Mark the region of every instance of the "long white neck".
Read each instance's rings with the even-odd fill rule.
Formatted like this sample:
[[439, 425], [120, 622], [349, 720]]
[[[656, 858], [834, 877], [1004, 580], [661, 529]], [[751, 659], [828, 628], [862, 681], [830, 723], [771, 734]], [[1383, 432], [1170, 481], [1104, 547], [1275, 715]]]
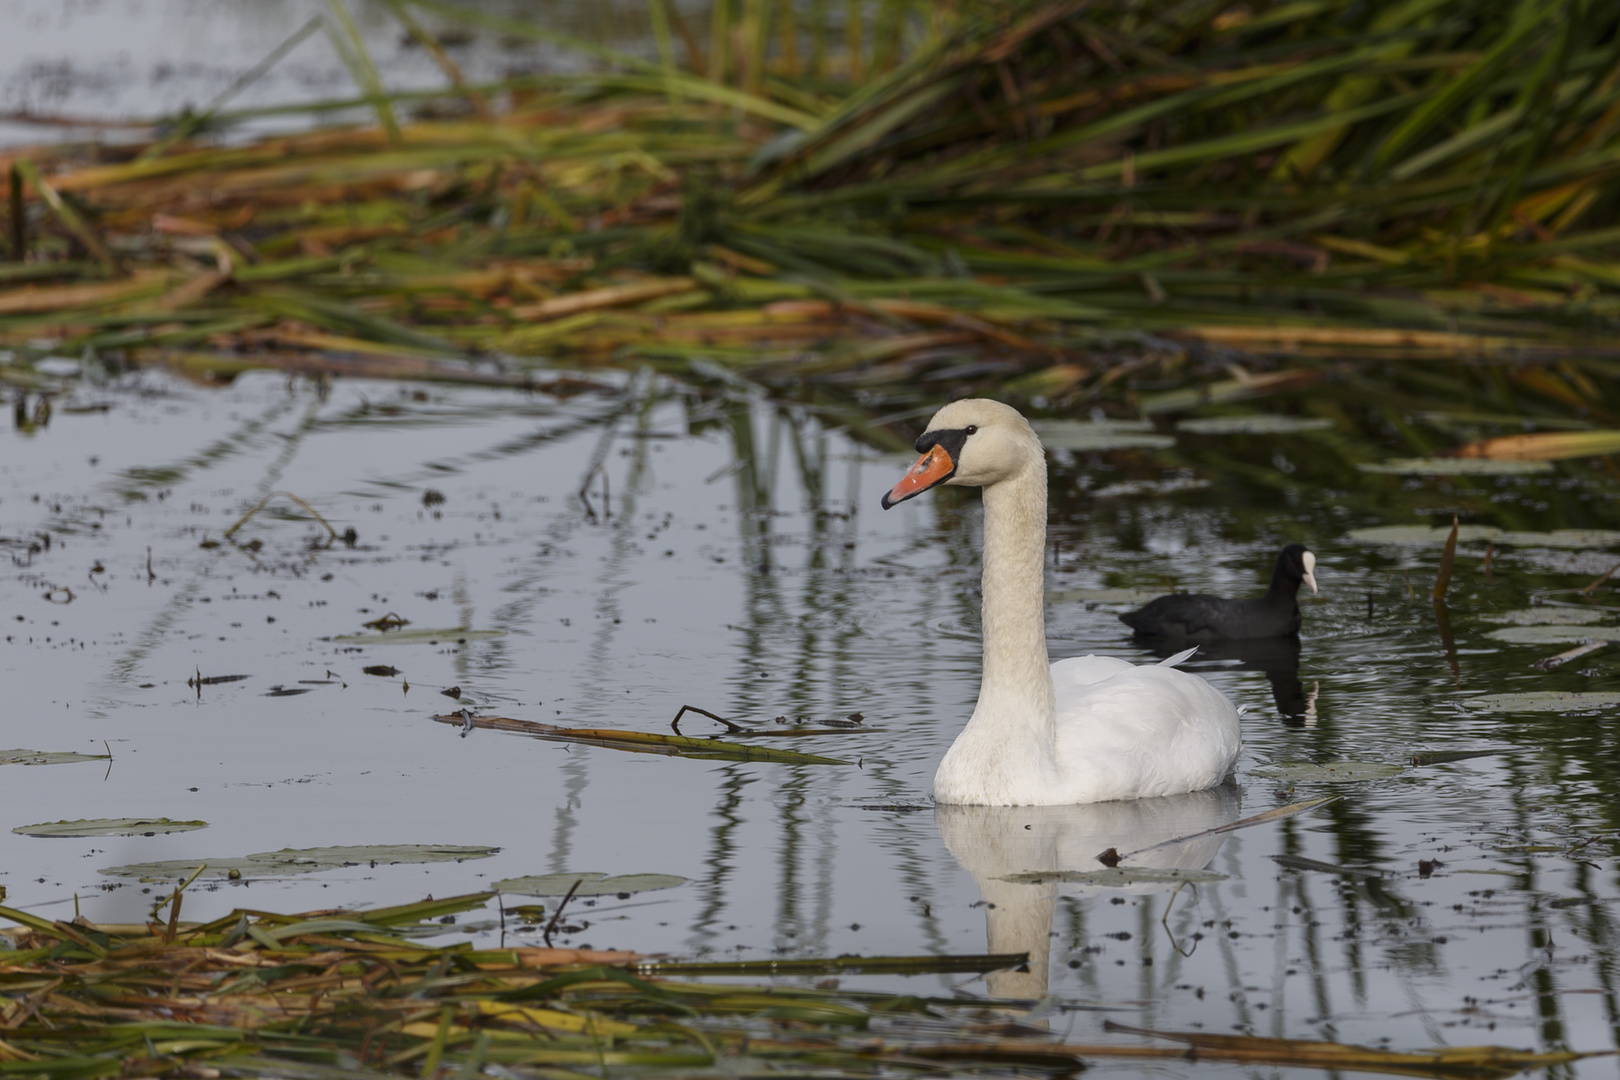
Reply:
[[983, 678], [972, 724], [988, 724], [1001, 736], [1050, 751], [1054, 744], [1056, 711], [1044, 626], [1044, 562], [1047, 483], [1045, 459], [1036, 457], [1020, 473], [983, 488], [984, 536], [982, 587]]

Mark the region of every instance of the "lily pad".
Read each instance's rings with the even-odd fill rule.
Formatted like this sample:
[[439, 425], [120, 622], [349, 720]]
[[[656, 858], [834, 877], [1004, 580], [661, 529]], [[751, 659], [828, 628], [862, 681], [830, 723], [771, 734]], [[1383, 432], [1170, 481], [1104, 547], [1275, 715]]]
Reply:
[[1478, 458], [1410, 458], [1390, 460], [1380, 463], [1362, 463], [1358, 466], [1361, 470], [1372, 473], [1411, 476], [1442, 475], [1495, 476], [1541, 474], [1552, 471], [1553, 466], [1549, 462], [1537, 461], [1497, 460]]
[[452, 845], [404, 845], [337, 846], [302, 849], [285, 849], [235, 858], [200, 858], [131, 864], [103, 869], [98, 872], [112, 876], [137, 878], [143, 881], [167, 881], [187, 877], [201, 865], [207, 863], [201, 879], [231, 878], [233, 870], [239, 878], [279, 877], [303, 874], [350, 866], [369, 866], [459, 861], [489, 857], [500, 851], [500, 847]]
[[[1444, 544], [1451, 531], [1450, 527], [1412, 525], [1392, 525], [1355, 529], [1346, 534], [1348, 539], [1360, 542], [1402, 544]], [[1502, 531], [1492, 526], [1465, 525], [1458, 528], [1458, 542], [1463, 543], [1494, 540]]]
[[1176, 426], [1176, 430], [1203, 435], [1259, 434], [1283, 434], [1330, 429], [1334, 426], [1331, 420], [1324, 418], [1312, 418], [1270, 414], [1252, 414], [1189, 419], [1180, 421]]
[[1483, 711], [1512, 712], [1583, 712], [1620, 705], [1620, 692], [1588, 691], [1529, 691], [1525, 692], [1492, 694], [1462, 699], [1459, 703], [1466, 708]]
[[1534, 625], [1530, 626], [1512, 626], [1490, 632], [1486, 636], [1494, 640], [1513, 644], [1536, 645], [1576, 644], [1589, 640], [1600, 641], [1620, 641], [1620, 628], [1609, 627], [1560, 625]]
[[1211, 484], [1210, 480], [1198, 478], [1176, 478], [1165, 480], [1149, 480], [1127, 481], [1107, 485], [1089, 492], [1093, 498], [1110, 498], [1130, 496], [1158, 496], [1208, 488]]
[[1516, 609], [1482, 616], [1485, 621], [1520, 626], [1571, 625], [1596, 623], [1607, 617], [1609, 613], [1603, 611], [1573, 607], [1560, 607], [1547, 606], [1522, 609]]
[[565, 896], [572, 888], [574, 897], [611, 896], [671, 888], [686, 883], [688, 879], [679, 876], [663, 874], [632, 874], [608, 876], [598, 872], [584, 872], [525, 876], [497, 881], [493, 887], [504, 893], [515, 893], [540, 897]]
[[205, 820], [177, 821], [166, 818], [119, 818], [115, 819], [86, 819], [37, 824], [13, 828], [15, 834], [46, 838], [74, 838], [108, 836], [145, 836], [198, 830], [209, 826]]
[[1052, 420], [1032, 424], [1046, 449], [1058, 449], [1074, 451], [1097, 451], [1123, 449], [1165, 449], [1175, 445], [1175, 437], [1154, 433], [1150, 422], [1142, 421], [1120, 421], [1116, 420], [1076, 421]]
[[500, 637], [506, 635], [504, 630], [473, 630], [462, 628], [442, 628], [438, 629], [422, 629], [400, 630], [360, 634], [348, 634], [335, 636], [332, 640], [339, 643], [367, 645], [374, 644], [423, 644], [456, 643]]
[[1000, 880], [1021, 884], [1039, 885], [1052, 882], [1086, 884], [1110, 887], [1123, 887], [1138, 884], [1175, 884], [1189, 882], [1197, 884], [1219, 882], [1227, 879], [1227, 875], [1206, 869], [1137, 867], [1120, 866], [1086, 871], [1069, 870], [1024, 872], [1003, 876]]
[[9, 764], [42, 765], [102, 760], [110, 760], [110, 754], [95, 755], [72, 752], [46, 752], [18, 749], [0, 751], [0, 765]]
[[1550, 547], [1580, 549], [1595, 549], [1612, 547], [1620, 545], [1620, 530], [1588, 529], [1562, 529], [1545, 532], [1519, 531], [1502, 532], [1495, 538], [1497, 543], [1522, 547]]
[[1253, 775], [1290, 782], [1306, 783], [1321, 782], [1353, 782], [1387, 778], [1402, 773], [1406, 766], [1385, 762], [1340, 761], [1324, 763], [1300, 762], [1286, 762], [1259, 766], [1252, 770]]

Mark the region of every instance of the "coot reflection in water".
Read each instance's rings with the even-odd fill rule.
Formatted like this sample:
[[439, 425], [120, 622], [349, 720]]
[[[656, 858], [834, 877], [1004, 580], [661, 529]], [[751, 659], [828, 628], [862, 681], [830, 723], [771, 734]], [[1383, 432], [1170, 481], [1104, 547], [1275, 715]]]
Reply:
[[[1308, 690], [1299, 676], [1302, 646], [1298, 636], [1212, 642], [1201, 645], [1188, 666], [1194, 668], [1203, 663], [1235, 661], [1239, 669], [1263, 672], [1268, 679], [1277, 711], [1285, 724], [1292, 726], [1309, 726], [1316, 718], [1317, 683], [1313, 682]], [[1180, 651], [1185, 646], [1178, 642], [1161, 640], [1141, 643], [1157, 656], [1168, 657]]]

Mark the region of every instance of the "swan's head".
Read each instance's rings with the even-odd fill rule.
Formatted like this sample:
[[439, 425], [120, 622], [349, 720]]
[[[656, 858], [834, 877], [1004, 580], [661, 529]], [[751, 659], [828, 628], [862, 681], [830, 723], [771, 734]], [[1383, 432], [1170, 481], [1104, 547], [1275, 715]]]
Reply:
[[964, 399], [950, 403], [936, 413], [915, 446], [922, 456], [881, 501], [885, 509], [942, 483], [960, 486], [987, 486], [1016, 476], [1033, 466], [1044, 469], [1045, 461], [1041, 442], [1025, 418], [1015, 408], [989, 399]]
[[1316, 559], [1315, 555], [1302, 544], [1289, 544], [1279, 554], [1277, 570], [1288, 579], [1309, 585], [1313, 596], [1319, 592], [1314, 574]]

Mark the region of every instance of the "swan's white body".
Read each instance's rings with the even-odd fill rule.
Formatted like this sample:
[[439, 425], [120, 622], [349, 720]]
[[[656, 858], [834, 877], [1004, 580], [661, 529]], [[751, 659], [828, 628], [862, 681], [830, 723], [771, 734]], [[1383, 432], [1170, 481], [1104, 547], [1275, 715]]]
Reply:
[[1172, 662], [1142, 667], [1109, 657], [1085, 656], [1049, 664], [1044, 625], [1044, 562], [1047, 483], [1044, 450], [1026, 420], [1012, 407], [982, 398], [948, 404], [936, 414], [917, 447], [928, 452], [884, 499], [886, 507], [939, 483], [983, 487], [984, 528], [982, 592], [983, 674], [976, 710], [943, 759], [934, 779], [934, 798], [941, 803], [995, 805], [1059, 805], [1168, 795], [1214, 787], [1230, 774], [1241, 745], [1239, 712], [1227, 698], [1201, 677], [1177, 670]]

